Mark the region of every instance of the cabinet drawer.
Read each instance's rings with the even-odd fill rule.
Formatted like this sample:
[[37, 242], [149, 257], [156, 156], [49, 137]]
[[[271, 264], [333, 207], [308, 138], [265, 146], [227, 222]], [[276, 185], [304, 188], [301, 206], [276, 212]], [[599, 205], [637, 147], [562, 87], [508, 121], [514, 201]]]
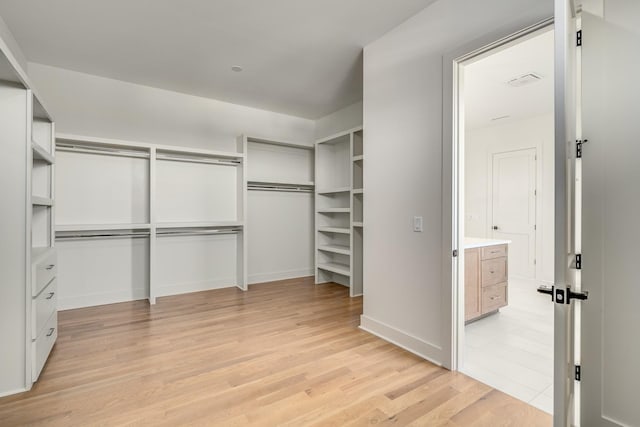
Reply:
[[32, 274], [32, 296], [37, 296], [51, 281], [57, 275], [57, 256], [55, 251], [53, 251], [47, 256], [42, 259], [34, 266]]
[[57, 282], [55, 277], [38, 296], [32, 300], [32, 311], [33, 315], [32, 328], [32, 339], [36, 339], [40, 335], [51, 316], [56, 311], [57, 303]]
[[482, 261], [482, 286], [492, 285], [507, 281], [507, 258], [499, 258], [487, 260]]
[[54, 312], [46, 323], [44, 328], [32, 344], [33, 347], [32, 352], [32, 359], [33, 381], [35, 382], [38, 378], [56, 341], [58, 333], [57, 318], [57, 312]]
[[498, 245], [483, 247], [481, 253], [482, 260], [495, 259], [493, 258], [507, 257], [507, 244], [503, 245]]
[[499, 284], [493, 285], [482, 288], [482, 315], [496, 310], [507, 305], [508, 299], [508, 290], [507, 283], [503, 283]]

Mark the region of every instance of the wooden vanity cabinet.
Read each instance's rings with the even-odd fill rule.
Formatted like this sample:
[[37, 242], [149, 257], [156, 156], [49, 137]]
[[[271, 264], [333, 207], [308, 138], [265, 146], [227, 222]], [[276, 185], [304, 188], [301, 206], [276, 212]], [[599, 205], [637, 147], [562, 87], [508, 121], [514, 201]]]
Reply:
[[471, 321], [490, 313], [494, 312], [508, 304], [508, 246], [504, 244], [465, 249], [465, 322]]

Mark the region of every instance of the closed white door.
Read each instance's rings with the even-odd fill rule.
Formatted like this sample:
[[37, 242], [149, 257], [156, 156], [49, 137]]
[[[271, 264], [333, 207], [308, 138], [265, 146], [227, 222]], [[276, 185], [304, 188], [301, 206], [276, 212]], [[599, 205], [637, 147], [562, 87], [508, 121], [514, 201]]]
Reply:
[[535, 278], [536, 217], [536, 149], [532, 148], [492, 154], [492, 215], [491, 234], [493, 238], [510, 240], [509, 251], [509, 274], [520, 277], [529, 278]]

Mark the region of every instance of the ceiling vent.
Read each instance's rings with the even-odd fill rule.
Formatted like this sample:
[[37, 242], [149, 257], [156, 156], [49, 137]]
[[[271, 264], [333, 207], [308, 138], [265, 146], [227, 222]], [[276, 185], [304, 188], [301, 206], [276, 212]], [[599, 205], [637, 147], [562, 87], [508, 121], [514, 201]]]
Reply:
[[542, 80], [542, 76], [534, 73], [528, 73], [508, 81], [507, 84], [513, 87], [520, 87], [534, 83]]

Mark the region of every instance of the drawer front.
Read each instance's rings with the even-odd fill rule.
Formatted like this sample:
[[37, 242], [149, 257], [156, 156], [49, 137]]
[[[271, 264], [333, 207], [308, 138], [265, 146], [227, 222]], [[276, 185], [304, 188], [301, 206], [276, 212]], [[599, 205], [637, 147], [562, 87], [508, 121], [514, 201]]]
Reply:
[[485, 247], [482, 248], [482, 253], [481, 255], [483, 260], [505, 257], [507, 256], [507, 244], [503, 245], [497, 245]]
[[33, 272], [32, 283], [32, 296], [37, 296], [51, 281], [57, 275], [57, 256], [55, 252], [53, 252], [48, 256], [35, 265]]
[[32, 325], [32, 339], [36, 339], [42, 332], [47, 322], [51, 317], [52, 314], [56, 311], [57, 305], [57, 282], [55, 277], [38, 296], [32, 300], [32, 306], [33, 320]]
[[58, 333], [57, 316], [57, 312], [54, 312], [45, 325], [44, 329], [33, 343], [32, 359], [33, 381], [35, 382], [38, 378], [56, 341]]
[[507, 305], [508, 301], [508, 290], [507, 283], [503, 283], [499, 284], [493, 285], [482, 288], [482, 315], [496, 310]]
[[507, 258], [499, 258], [482, 261], [482, 286], [492, 285], [507, 281]]

